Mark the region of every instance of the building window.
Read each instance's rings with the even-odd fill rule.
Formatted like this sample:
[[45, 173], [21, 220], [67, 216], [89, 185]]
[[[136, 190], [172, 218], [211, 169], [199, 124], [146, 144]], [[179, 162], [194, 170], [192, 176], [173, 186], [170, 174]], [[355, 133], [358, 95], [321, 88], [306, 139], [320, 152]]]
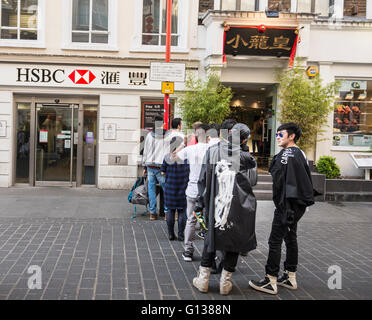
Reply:
[[117, 0], [66, 0], [66, 5], [63, 6], [63, 38], [64, 40], [63, 49], [90, 50], [117, 51], [117, 18], [118, 14], [117, 5]]
[[331, 7], [333, 1], [327, 0], [297, 0], [297, 12], [302, 13], [315, 13], [320, 15], [321, 16], [329, 16], [330, 9], [330, 5]]
[[[142, 45], [148, 45], [165, 46], [166, 42], [166, 22], [167, 4], [167, 0], [143, 0], [142, 34]], [[178, 10], [178, 0], [173, 0], [172, 3], [171, 43], [172, 46], [178, 46], [179, 37], [178, 30], [178, 18], [179, 14]]]
[[340, 91], [335, 103], [333, 133], [333, 146], [345, 146], [368, 147], [372, 146], [372, 81], [343, 80]]
[[[138, 0], [138, 5], [134, 6], [133, 33], [131, 40], [130, 52], [165, 52], [166, 36], [166, 24], [167, 0]], [[197, 25], [190, 24], [190, 17], [192, 5], [192, 1], [188, 0], [172, 0], [172, 11], [171, 40], [172, 52], [185, 53], [190, 51], [188, 46], [189, 40], [189, 31], [196, 31]]]
[[290, 12], [291, 6], [291, 0], [268, 0], [268, 9], [270, 10], [282, 12]]
[[365, 0], [344, 0], [344, 16], [359, 16], [366, 17], [366, 13], [367, 1]]
[[221, 10], [232, 10], [251, 11], [258, 11], [259, 9], [259, 1], [257, 0], [221, 0], [221, 4], [220, 6]]
[[102, 43], [107, 44], [109, 36], [108, 27], [108, 0], [73, 0], [72, 15], [72, 42], [85, 43]]
[[38, 40], [38, 23], [39, 18], [38, 13], [39, 9], [38, 4], [38, 0], [1, 0], [1, 39], [14, 40]]

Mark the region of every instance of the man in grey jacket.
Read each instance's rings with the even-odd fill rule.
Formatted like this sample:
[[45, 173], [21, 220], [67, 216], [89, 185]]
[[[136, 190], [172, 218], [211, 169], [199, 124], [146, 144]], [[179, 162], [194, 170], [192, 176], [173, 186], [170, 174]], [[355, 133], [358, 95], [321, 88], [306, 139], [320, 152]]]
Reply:
[[[142, 165], [144, 168], [144, 174], [148, 173], [148, 192], [150, 211], [150, 220], [157, 220], [157, 214], [156, 184], [159, 183], [164, 191], [165, 177], [161, 173], [160, 169], [163, 162], [164, 156], [170, 152], [170, 143], [171, 135], [169, 131], [163, 129], [163, 117], [159, 116], [156, 116], [154, 130], [147, 134], [144, 145], [144, 149], [142, 161]], [[163, 210], [167, 211], [166, 206]]]

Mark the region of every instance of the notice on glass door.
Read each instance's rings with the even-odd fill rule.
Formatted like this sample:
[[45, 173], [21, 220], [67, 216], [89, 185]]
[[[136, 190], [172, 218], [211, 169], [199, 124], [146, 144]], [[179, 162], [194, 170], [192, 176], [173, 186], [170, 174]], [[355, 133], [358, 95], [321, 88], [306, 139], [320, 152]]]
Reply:
[[48, 130], [40, 130], [39, 141], [41, 143], [48, 143]]
[[65, 140], [64, 141], [64, 145], [65, 149], [70, 149], [71, 147], [71, 140], [67, 139]]

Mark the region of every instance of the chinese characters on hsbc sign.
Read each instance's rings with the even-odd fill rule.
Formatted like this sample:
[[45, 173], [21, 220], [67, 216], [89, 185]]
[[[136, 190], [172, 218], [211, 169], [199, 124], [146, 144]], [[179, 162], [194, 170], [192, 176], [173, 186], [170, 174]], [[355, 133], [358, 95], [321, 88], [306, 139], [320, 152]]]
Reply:
[[[0, 85], [13, 86], [42, 87], [71, 88], [85, 88], [108, 89], [143, 89], [160, 91], [161, 87], [161, 83], [157, 81], [150, 81], [149, 76], [150, 68], [112, 67], [99, 67], [95, 66], [91, 67], [50, 65], [26, 65], [9, 64], [7, 65], [2, 65], [0, 71]], [[184, 83], [179, 83], [178, 90], [184, 90]]]
[[256, 26], [232, 27], [225, 27], [224, 48], [224, 54], [232, 55], [269, 56], [290, 57], [296, 41], [298, 32], [296, 28], [264, 28], [264, 31], [260, 31], [260, 28]]

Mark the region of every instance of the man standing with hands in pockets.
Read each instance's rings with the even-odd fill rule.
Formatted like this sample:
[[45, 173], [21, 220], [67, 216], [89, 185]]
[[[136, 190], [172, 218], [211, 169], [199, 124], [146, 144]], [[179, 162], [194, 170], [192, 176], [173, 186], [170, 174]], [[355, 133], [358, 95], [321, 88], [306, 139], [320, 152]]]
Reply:
[[[272, 176], [273, 184], [273, 200], [276, 208], [274, 214], [271, 233], [269, 239], [269, 253], [265, 269], [266, 275], [264, 279], [260, 281], [253, 280], [248, 283], [253, 289], [274, 295], [278, 293], [277, 285], [279, 285], [293, 290], [297, 289], [296, 275], [298, 260], [297, 224], [305, 212], [306, 208], [314, 203], [314, 195], [312, 181], [307, 159], [304, 153], [296, 144], [301, 135], [301, 129], [294, 123], [290, 122], [279, 126], [276, 134], [278, 146], [284, 148], [273, 159], [269, 170]], [[278, 278], [280, 268], [281, 250], [281, 246], [284, 239], [286, 247], [286, 259], [284, 263], [284, 274]]]

